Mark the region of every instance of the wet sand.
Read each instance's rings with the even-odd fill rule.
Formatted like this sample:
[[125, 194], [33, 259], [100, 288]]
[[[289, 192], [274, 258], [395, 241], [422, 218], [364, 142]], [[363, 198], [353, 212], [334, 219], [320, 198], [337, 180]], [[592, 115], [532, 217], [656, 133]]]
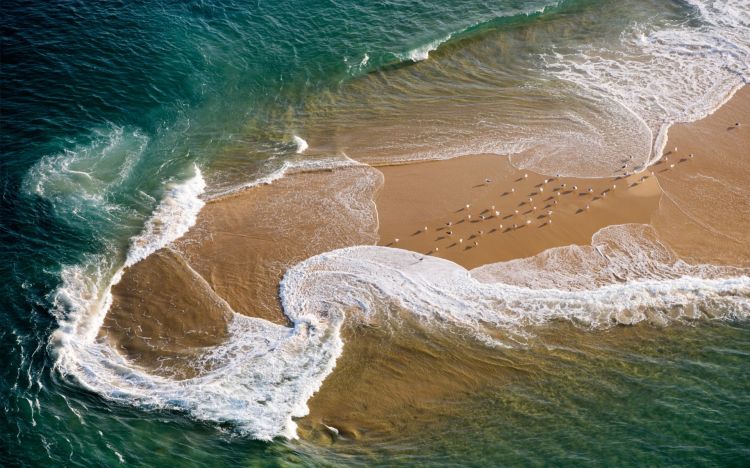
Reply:
[[[191, 357], [226, 337], [227, 316], [232, 311], [285, 324], [278, 301], [278, 282], [287, 268], [312, 255], [350, 245], [379, 243], [446, 258], [468, 268], [495, 262], [532, 256], [556, 246], [589, 244], [592, 235], [605, 226], [628, 223], [651, 224], [660, 238], [686, 260], [749, 266], [747, 210], [750, 201], [746, 181], [749, 161], [750, 89], [746, 87], [718, 112], [700, 122], [674, 126], [670, 133], [668, 159], [642, 173], [624, 176], [633, 169], [624, 155], [622, 171], [600, 179], [561, 178], [512, 168], [505, 156], [479, 155], [443, 161], [376, 167], [362, 166], [293, 174], [274, 182], [209, 202], [188, 234], [164, 250], [127, 270], [121, 282], [113, 288], [114, 302], [100, 333], [131, 361], [160, 374], [180, 378], [200, 374]], [[344, 328], [347, 345], [334, 371], [310, 403], [311, 415], [301, 423], [301, 434], [314, 438], [325, 432], [323, 423], [334, 424], [354, 435], [368, 427], [388, 431], [405, 425], [405, 418], [432, 411], [426, 401], [442, 401], [446, 394], [465, 395], [475, 377], [493, 366], [486, 353], [473, 366], [451, 341], [432, 347], [411, 335], [399, 339], [385, 324], [383, 329]], [[402, 415], [397, 410], [407, 402], [418, 409]], [[413, 323], [409, 333], [422, 334], [420, 327]], [[385, 379], [390, 397], [381, 398]]]
[[385, 176], [385, 184], [377, 199], [380, 227], [381, 245], [402, 248], [448, 259], [469, 269], [490, 263], [534, 255], [548, 248], [573, 244], [587, 244], [596, 231], [611, 224], [646, 223], [658, 205], [660, 193], [656, 179], [647, 173], [624, 178], [625, 170], [619, 175], [603, 179], [560, 178], [515, 169], [505, 157], [486, 155], [464, 157], [451, 160], [379, 168]]
[[377, 198], [380, 227], [380, 245], [401, 248], [448, 259], [469, 269], [490, 263], [532, 256], [552, 247], [589, 244], [593, 234], [605, 226], [632, 223], [653, 224], [664, 241], [687, 261], [746, 266], [750, 260], [749, 248], [750, 218], [742, 214], [750, 211], [750, 190], [745, 179], [750, 172], [750, 123], [735, 128], [734, 122], [749, 121], [750, 89], [744, 88], [712, 116], [695, 123], [674, 125], [670, 130], [664, 158], [648, 170], [634, 174], [629, 158], [622, 158], [623, 168], [610, 178], [562, 178], [515, 169], [505, 157], [492, 155], [468, 156], [450, 160], [378, 167], [384, 173], [385, 183]]
[[[705, 263], [750, 266], [750, 186], [748, 179], [750, 172], [750, 87], [746, 86], [708, 118], [692, 123], [676, 125], [670, 129], [664, 159], [653, 167], [663, 192], [658, 210], [652, 217], [651, 223], [666, 243], [682, 258], [692, 263]], [[669, 169], [673, 163], [676, 169]]]

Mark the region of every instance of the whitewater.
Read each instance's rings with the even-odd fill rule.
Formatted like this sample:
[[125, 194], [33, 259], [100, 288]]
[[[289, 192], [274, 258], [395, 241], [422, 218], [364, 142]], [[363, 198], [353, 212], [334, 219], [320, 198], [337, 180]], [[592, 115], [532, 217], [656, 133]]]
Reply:
[[[655, 326], [714, 319], [747, 319], [750, 314], [750, 278], [746, 272], [705, 265], [694, 266], [644, 253], [637, 258], [649, 258], [648, 269], [633, 261], [633, 247], [615, 249], [631, 253], [619, 258], [609, 277], [583, 280], [576, 276], [551, 278], [530, 286], [514, 285], [507, 271], [520, 271], [523, 260], [467, 270], [451, 262], [392, 248], [363, 246], [332, 251], [307, 259], [290, 269], [279, 286], [283, 312], [294, 326], [288, 327], [237, 314], [232, 317], [229, 341], [210, 350], [200, 359], [212, 368], [194, 379], [177, 380], [156, 376], [132, 364], [96, 335], [112, 302], [111, 289], [125, 269], [180, 238], [194, 225], [202, 206], [206, 183], [197, 165], [192, 178], [165, 187], [164, 195], [140, 234], [132, 238], [123, 262], [93, 255], [83, 264], [63, 267], [60, 286], [53, 294], [53, 304], [59, 327], [49, 339], [57, 371], [107, 399], [147, 410], [168, 408], [184, 411], [199, 420], [232, 423], [243, 433], [260, 440], [296, 436], [295, 418], [308, 414], [307, 402], [332, 371], [345, 346], [340, 332], [346, 322], [367, 323], [393, 304], [428, 324], [471, 336], [491, 346], [523, 346], [536, 327], [559, 319], [589, 330], [645, 323]], [[545, 58], [549, 73], [628, 109], [652, 134], [652, 146], [642, 159], [644, 167], [660, 155], [671, 122], [695, 120], [708, 114], [749, 79], [747, 31], [750, 26], [741, 12], [750, 11], [749, 2], [693, 3], [708, 24], [697, 36], [681, 25], [668, 30], [641, 32], [635, 24], [623, 39], [648, 60], [636, 60], [629, 55], [603, 60], [607, 51], [562, 52]], [[46, 159], [29, 173], [26, 189], [47, 198], [77, 192], [78, 180], [106, 180], [77, 197], [87, 203], [102, 203], [100, 193], [127, 176], [148, 141], [139, 132], [118, 129], [111, 145], [97, 142], [92, 151]], [[115, 166], [123, 169], [109, 179], [94, 179], [74, 163], [121, 147]], [[449, 36], [404, 55], [410, 61], [428, 60], [430, 52], [448, 40]], [[667, 75], [663, 71], [688, 56], [694, 65]], [[286, 164], [261, 181], [269, 184], [293, 167]], [[307, 142], [295, 134], [292, 139], [299, 155], [308, 149]], [[66, 172], [65, 178], [53, 179], [55, 172]], [[595, 247], [586, 258], [598, 258]], [[131, 143], [122, 144], [124, 134]]]

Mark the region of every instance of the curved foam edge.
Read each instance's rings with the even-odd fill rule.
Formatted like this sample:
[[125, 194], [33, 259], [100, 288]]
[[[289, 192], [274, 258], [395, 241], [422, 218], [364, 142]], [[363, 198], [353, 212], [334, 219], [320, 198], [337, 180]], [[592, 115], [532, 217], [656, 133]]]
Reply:
[[471, 272], [449, 261], [388, 247], [358, 246], [323, 253], [297, 264], [286, 273], [279, 288], [283, 308], [294, 327], [288, 328], [258, 319], [236, 315], [230, 326], [230, 340], [208, 351], [201, 361], [213, 363], [212, 370], [196, 378], [178, 381], [151, 375], [126, 362], [105, 343], [73, 336], [58, 349], [58, 367], [61, 373], [74, 376], [79, 383], [109, 399], [147, 409], [159, 408], [179, 409], [198, 419], [235, 424], [239, 431], [259, 439], [269, 440], [276, 436], [296, 437], [294, 418], [308, 414], [307, 402], [331, 372], [344, 347], [340, 332], [345, 319], [364, 322], [387, 310], [394, 303], [428, 325], [473, 336], [491, 346], [515, 346], [533, 332], [534, 327], [557, 320], [565, 320], [588, 329], [600, 329], [622, 324], [646, 322], [662, 326], [672, 322], [707, 318], [747, 318], [750, 313], [750, 276], [707, 279], [689, 276], [666, 279], [645, 279], [581, 290], [535, 289], [499, 283], [483, 283], [473, 278]]
[[293, 135], [293, 140], [297, 147], [296, 152], [298, 154], [304, 153], [307, 149], [309, 146], [306, 140], [296, 135]]

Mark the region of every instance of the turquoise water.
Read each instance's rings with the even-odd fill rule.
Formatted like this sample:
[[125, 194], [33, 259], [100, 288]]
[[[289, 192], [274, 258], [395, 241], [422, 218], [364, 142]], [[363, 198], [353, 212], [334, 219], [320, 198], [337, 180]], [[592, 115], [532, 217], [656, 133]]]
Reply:
[[[532, 362], [533, 370], [437, 401], [423, 421], [358, 443], [291, 440], [258, 441], [226, 421], [197, 421], [188, 414], [117, 404], [83, 388], [54, 368], [57, 344], [49, 340], [64, 318], [89, 295], [95, 295], [127, 258], [131, 238], [141, 232], [172, 188], [202, 171], [209, 196], [268, 176], [288, 162], [340, 154], [363, 160], [442, 158], [478, 152], [518, 153], [519, 161], [558, 173], [605, 172], [613, 162], [605, 148], [615, 146], [647, 162], [668, 122], [697, 119], [714, 108], [733, 88], [749, 81], [748, 2], [717, 4], [649, 1], [386, 2], [371, 6], [350, 2], [91, 2], [3, 3], [1, 138], [3, 315], [2, 322], [2, 461], [6, 464], [189, 464], [488, 464], [746, 464], [749, 446], [750, 328], [743, 320], [672, 327], [662, 334], [648, 330], [626, 339], [603, 332], [570, 331], [574, 337], [556, 353], [541, 345], [498, 353], [498, 375], [514, 363]], [[90, 291], [64, 289], [70, 277], [85, 277]], [[300, 135], [311, 143], [310, 152], [298, 157], [293, 135]], [[681, 72], [677, 78], [662, 71], [675, 63]], [[583, 162], [572, 149], [588, 144]]]

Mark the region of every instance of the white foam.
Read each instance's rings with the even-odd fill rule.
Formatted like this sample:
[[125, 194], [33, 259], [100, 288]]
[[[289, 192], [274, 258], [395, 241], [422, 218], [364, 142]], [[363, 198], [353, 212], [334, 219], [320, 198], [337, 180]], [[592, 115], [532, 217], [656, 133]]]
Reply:
[[128, 267], [145, 258], [152, 253], [184, 235], [196, 222], [198, 214], [205, 203], [199, 198], [207, 185], [198, 167], [194, 165], [194, 176], [182, 183], [170, 183], [161, 201], [150, 218], [146, 223], [142, 233], [132, 238], [124, 267]]
[[[68, 333], [58, 348], [57, 369], [107, 398], [139, 407], [181, 409], [202, 420], [234, 423], [240, 431], [259, 439], [270, 439], [277, 436], [296, 437], [294, 418], [308, 414], [306, 403], [333, 369], [344, 346], [339, 332], [345, 319], [365, 322], [391, 309], [390, 304], [409, 311], [428, 325], [462, 333], [469, 333], [491, 345], [510, 346], [523, 341], [537, 326], [555, 320], [565, 320], [586, 328], [605, 328], [620, 324], [633, 324], [645, 321], [662, 326], [671, 322], [707, 318], [747, 318], [750, 313], [750, 276], [705, 279], [693, 276], [636, 280], [581, 290], [535, 289], [500, 283], [479, 282], [470, 272], [451, 262], [402, 250], [382, 247], [362, 246], [331, 251], [308, 259], [287, 271], [280, 286], [280, 297], [285, 313], [294, 326], [290, 329], [264, 320], [235, 315], [230, 325], [230, 338], [225, 344], [208, 350], [197, 365], [211, 363], [210, 370], [195, 378], [178, 381], [150, 374], [119, 357], [105, 342]], [[86, 299], [76, 307], [101, 305]]]
[[597, 95], [629, 109], [643, 120], [651, 132], [651, 148], [645, 153], [633, 154], [634, 159], [646, 165], [661, 157], [666, 140], [666, 133], [672, 123], [698, 120], [710, 114], [728, 99], [739, 87], [750, 82], [750, 0], [730, 0], [723, 2], [692, 0], [691, 4], [696, 8], [702, 25], [687, 21], [660, 26], [653, 30], [644, 25], [634, 24], [622, 34], [618, 50], [593, 46], [580, 51], [551, 54], [544, 57], [547, 70], [557, 77], [578, 85], [583, 95]]
[[412, 49], [405, 53], [397, 54], [395, 55], [401, 60], [408, 60], [413, 62], [417, 62], [429, 59], [429, 53], [436, 50], [444, 43], [450, 40], [453, 36], [453, 34], [447, 34], [446, 36], [429, 42], [418, 47]]
[[253, 187], [271, 184], [289, 174], [320, 171], [349, 167], [361, 167], [365, 165], [350, 158], [344, 154], [340, 154], [339, 156], [310, 159], [287, 159], [278, 167], [271, 171], [266, 175], [255, 179], [249, 182], [211, 192], [210, 197], [220, 197], [234, 194]]
[[300, 154], [305, 152], [309, 146], [306, 140], [296, 135], [293, 136], [293, 141], [294, 141], [297, 147], [296, 154]]
[[131, 176], [133, 168], [143, 154], [150, 139], [138, 130], [127, 129], [117, 126], [105, 128], [92, 132], [91, 141], [86, 144], [76, 145], [59, 153], [45, 156], [30, 168], [24, 179], [23, 188], [28, 193], [38, 195], [52, 202], [56, 209], [66, 214], [81, 214], [92, 209], [112, 209], [107, 204], [107, 196], [121, 187]]

